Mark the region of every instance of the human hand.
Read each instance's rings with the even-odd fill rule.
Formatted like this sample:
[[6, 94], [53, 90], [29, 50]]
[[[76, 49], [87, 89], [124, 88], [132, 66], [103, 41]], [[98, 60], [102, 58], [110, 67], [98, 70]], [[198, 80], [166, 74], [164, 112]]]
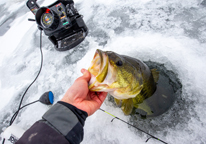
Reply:
[[89, 116], [93, 114], [95, 111], [99, 109], [105, 99], [107, 95], [107, 93], [105, 92], [95, 92], [89, 91], [88, 86], [89, 80], [90, 82], [91, 74], [86, 69], [82, 69], [81, 71], [83, 74], [84, 75], [76, 79], [72, 86], [69, 88], [64, 96], [61, 100], [62, 101], [70, 104], [84, 111], [86, 111]]

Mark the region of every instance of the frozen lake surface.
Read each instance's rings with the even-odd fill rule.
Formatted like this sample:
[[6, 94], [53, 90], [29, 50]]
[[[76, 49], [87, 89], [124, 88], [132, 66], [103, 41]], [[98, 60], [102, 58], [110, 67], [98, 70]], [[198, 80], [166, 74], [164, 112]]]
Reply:
[[[206, 100], [206, 63], [206, 0], [140, 0], [111, 0], [107, 1], [99, 0], [75, 0], [75, 5], [79, 11], [84, 17], [85, 22], [89, 29], [89, 33], [84, 42], [75, 48], [69, 51], [61, 52], [56, 51], [50, 41], [43, 34], [43, 46], [44, 60], [42, 72], [37, 80], [27, 93], [23, 102], [23, 105], [36, 100], [46, 91], [51, 90], [54, 94], [56, 103], [61, 98], [77, 77], [79, 77], [81, 68], [88, 68], [92, 59], [96, 49], [108, 50], [133, 57], [137, 58], [143, 61], [150, 61], [162, 64], [168, 71], [172, 71], [181, 84], [181, 93], [178, 97], [169, 111], [157, 117], [143, 120], [137, 117], [124, 116], [120, 108], [114, 106], [114, 104], [107, 98], [101, 108], [124, 120], [134, 124], [140, 128], [169, 143], [174, 144], [206, 144], [206, 114], [205, 110]], [[35, 77], [40, 67], [40, 60], [39, 43], [40, 33], [34, 21], [29, 23], [28, 18], [35, 18], [25, 5], [26, 1], [20, 0], [0, 0], [0, 41], [1, 45], [0, 50], [0, 122], [0, 132], [8, 126], [10, 118], [17, 109], [22, 94]], [[112, 117], [105, 113], [98, 111], [86, 120], [83, 144], [117, 144], [134, 143], [143, 144], [149, 136], [117, 120], [111, 121]], [[25, 129], [29, 128], [35, 121], [39, 120], [44, 113], [50, 107], [37, 103], [22, 110], [14, 123]], [[52, 2], [48, 0], [43, 1], [41, 0], [37, 2], [42, 6], [48, 6]], [[151, 139], [147, 144], [158, 144], [162, 142]]]

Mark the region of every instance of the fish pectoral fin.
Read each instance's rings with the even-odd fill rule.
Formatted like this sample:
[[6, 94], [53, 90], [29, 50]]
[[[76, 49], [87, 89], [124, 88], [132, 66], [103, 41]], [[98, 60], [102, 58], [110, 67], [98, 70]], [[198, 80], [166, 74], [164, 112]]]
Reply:
[[156, 70], [158, 69], [151, 69], [152, 74], [155, 82], [157, 83], [157, 82], [159, 78], [159, 71]]
[[122, 103], [121, 108], [125, 115], [127, 115], [131, 114], [132, 111], [134, 106], [133, 107], [133, 102], [132, 98], [128, 98], [130, 99], [126, 99], [122, 100]]
[[146, 112], [148, 116], [149, 115], [152, 115], [153, 113], [153, 112], [146, 102], [144, 101], [140, 104], [134, 104], [134, 107], [142, 110]]
[[122, 103], [122, 100], [114, 98], [114, 100], [116, 104], [116, 105], [120, 107]]

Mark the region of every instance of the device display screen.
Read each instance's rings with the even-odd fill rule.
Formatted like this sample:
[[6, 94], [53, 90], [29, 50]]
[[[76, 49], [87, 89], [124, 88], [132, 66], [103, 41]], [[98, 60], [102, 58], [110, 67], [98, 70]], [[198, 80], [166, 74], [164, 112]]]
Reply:
[[53, 21], [53, 19], [54, 19], [52, 14], [47, 12], [45, 12], [41, 17], [41, 22], [44, 28], [48, 28], [52, 25]]

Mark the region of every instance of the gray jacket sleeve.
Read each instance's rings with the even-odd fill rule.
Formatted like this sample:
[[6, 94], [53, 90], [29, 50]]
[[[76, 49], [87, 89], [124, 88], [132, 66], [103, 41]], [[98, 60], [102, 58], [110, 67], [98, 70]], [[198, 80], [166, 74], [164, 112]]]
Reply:
[[43, 116], [43, 120], [41, 120], [37, 122], [28, 130], [27, 130], [17, 143], [18, 144], [37, 144], [35, 143], [42, 144], [54, 144], [58, 143], [65, 144], [79, 144], [83, 139], [83, 134], [84, 136], [83, 129], [84, 123], [86, 119], [87, 115], [88, 116], [86, 112], [82, 111], [71, 105], [60, 101], [50, 108]]

